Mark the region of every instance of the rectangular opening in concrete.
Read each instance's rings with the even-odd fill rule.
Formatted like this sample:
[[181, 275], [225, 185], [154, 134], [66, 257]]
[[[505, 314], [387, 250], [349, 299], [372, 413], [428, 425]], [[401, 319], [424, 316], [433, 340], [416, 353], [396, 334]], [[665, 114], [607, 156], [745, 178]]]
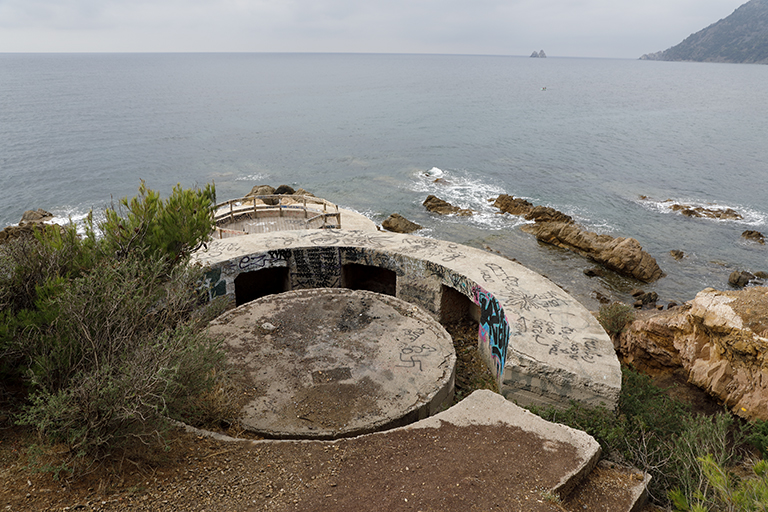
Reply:
[[469, 318], [476, 320], [474, 311], [477, 307], [470, 299], [450, 286], [442, 285], [440, 304], [440, 317], [439, 321], [444, 324], [456, 322]]
[[397, 282], [397, 276], [395, 272], [384, 268], [373, 266], [349, 263], [342, 266], [342, 287], [354, 290], [365, 290], [388, 295], [396, 296]]
[[238, 306], [262, 297], [273, 294], [282, 293], [291, 289], [290, 285], [289, 272], [287, 267], [272, 267], [239, 274], [234, 280], [236, 305]]

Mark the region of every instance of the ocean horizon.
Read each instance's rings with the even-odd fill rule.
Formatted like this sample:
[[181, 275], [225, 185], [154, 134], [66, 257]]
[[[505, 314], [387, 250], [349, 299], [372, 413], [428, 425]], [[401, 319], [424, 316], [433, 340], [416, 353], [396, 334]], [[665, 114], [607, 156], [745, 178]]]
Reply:
[[[81, 219], [91, 208], [96, 212], [123, 197], [136, 195], [140, 180], [166, 197], [177, 182], [186, 187], [215, 182], [219, 200], [244, 196], [255, 185], [292, 185], [364, 214], [378, 223], [395, 211], [426, 228], [416, 234], [490, 248], [550, 278], [592, 309], [596, 309], [595, 291], [625, 302], [634, 287], [659, 293], [660, 302], [689, 300], [704, 287], [728, 289], [728, 276], [733, 270], [768, 271], [768, 248], [741, 238], [744, 229], [768, 233], [768, 201], [765, 187], [768, 157], [768, 66], [555, 57], [408, 54], [276, 54], [224, 53], [90, 54], [0, 54], [0, 224], [16, 224], [26, 209], [44, 208], [61, 219]], [[497, 213], [488, 201], [502, 192], [563, 211], [594, 232], [636, 238], [667, 274], [649, 285], [608, 273], [604, 278], [587, 278], [582, 271], [595, 265], [571, 252], [540, 244], [519, 229], [523, 219]], [[735, 220], [689, 218], [669, 208], [672, 202], [715, 209], [732, 208], [743, 216]], [[429, 193], [476, 212], [473, 217], [439, 217], [426, 212], [421, 204]], [[681, 249], [687, 256], [678, 262], [669, 253]]]

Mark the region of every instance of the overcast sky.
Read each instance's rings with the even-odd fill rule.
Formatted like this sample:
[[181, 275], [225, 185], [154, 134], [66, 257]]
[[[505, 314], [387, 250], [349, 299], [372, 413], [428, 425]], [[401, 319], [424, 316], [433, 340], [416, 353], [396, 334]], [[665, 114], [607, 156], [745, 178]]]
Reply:
[[0, 0], [0, 52], [344, 52], [527, 55], [541, 48], [550, 56], [636, 58], [643, 54], [666, 49], [699, 30], [729, 15], [747, 0]]

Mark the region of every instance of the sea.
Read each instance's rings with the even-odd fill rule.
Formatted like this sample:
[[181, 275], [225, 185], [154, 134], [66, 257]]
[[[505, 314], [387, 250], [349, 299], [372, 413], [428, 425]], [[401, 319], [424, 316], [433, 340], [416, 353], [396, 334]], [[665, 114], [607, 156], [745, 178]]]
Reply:
[[[728, 278], [733, 270], [768, 271], [768, 246], [745, 240], [741, 232], [754, 229], [768, 236], [768, 66], [608, 59], [499, 56], [375, 54], [96, 54], [0, 54], [0, 227], [18, 222], [24, 210], [42, 208], [53, 213], [59, 222], [80, 221], [90, 209], [97, 214], [124, 197], [134, 197], [142, 180], [166, 197], [176, 184], [189, 187], [215, 183], [219, 201], [245, 196], [255, 184], [291, 185], [366, 215], [377, 223], [396, 212], [425, 227], [418, 234], [492, 250], [548, 277], [593, 310], [599, 306], [598, 295], [629, 302], [633, 290], [657, 291], [660, 304], [690, 300], [703, 288], [729, 289]], [[565, 212], [591, 231], [636, 239], [657, 261], [667, 276], [650, 285], [613, 274], [589, 278], [583, 272], [595, 264], [566, 250], [544, 245], [519, 229], [525, 220], [498, 212], [489, 200], [504, 193]], [[673, 202], [715, 209], [733, 208], [743, 216], [738, 221], [687, 217], [669, 208]], [[421, 204], [430, 193], [476, 213], [470, 218], [429, 214]], [[672, 249], [685, 252], [681, 261], [671, 257]]]

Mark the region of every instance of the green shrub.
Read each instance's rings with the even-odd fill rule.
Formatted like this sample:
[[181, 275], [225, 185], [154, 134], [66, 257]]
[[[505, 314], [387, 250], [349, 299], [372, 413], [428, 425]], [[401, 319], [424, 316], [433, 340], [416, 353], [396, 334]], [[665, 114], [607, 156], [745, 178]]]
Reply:
[[750, 424], [749, 432], [747, 435], [747, 441], [753, 445], [760, 453], [764, 459], [768, 459], [768, 421], [762, 420], [757, 420]]
[[127, 212], [122, 215], [114, 209], [106, 210], [106, 220], [95, 227], [92, 215], [86, 220], [85, 234], [79, 235], [75, 226], [39, 229], [33, 237], [15, 240], [0, 249], [0, 353], [3, 363], [0, 379], [23, 377], [29, 388], [29, 400], [17, 418], [20, 424], [35, 426], [47, 441], [65, 443], [73, 457], [86, 454], [97, 457], [136, 440], [162, 442], [167, 417], [191, 420], [200, 409], [200, 397], [210, 393], [214, 382], [222, 380], [224, 358], [219, 342], [206, 336], [200, 327], [220, 303], [209, 304], [198, 287], [203, 278], [201, 268], [186, 265], [192, 251], [207, 239], [212, 229], [213, 187], [191, 191], [176, 187], [166, 202], [142, 183], [137, 198], [120, 201]]
[[136, 251], [142, 254], [161, 256], [173, 264], [185, 259], [205, 242], [214, 228], [212, 209], [215, 204], [215, 189], [211, 184], [200, 190], [182, 189], [178, 184], [173, 190], [172, 194], [166, 201], [162, 201], [158, 193], [147, 188], [143, 180], [138, 190], [140, 195], [129, 200], [125, 198], [121, 200], [119, 209], [111, 208], [106, 210], [105, 215], [106, 219], [100, 227], [104, 235], [104, 242], [110, 252], [119, 258]]
[[711, 492], [707, 494], [699, 492], [692, 496], [687, 496], [680, 488], [670, 492], [670, 498], [675, 511], [692, 512], [723, 511], [743, 512], [764, 511], [768, 510], [768, 461], [764, 460], [757, 461], [752, 467], [752, 476], [740, 479], [727, 472], [724, 465], [717, 462], [713, 456], [708, 455], [698, 458], [697, 462]]
[[689, 498], [706, 485], [706, 480], [697, 463], [697, 459], [711, 453], [719, 463], [735, 461], [739, 455], [734, 448], [742, 440], [730, 414], [722, 413], [712, 417], [691, 414], [688, 404], [671, 398], [645, 375], [624, 367], [621, 392], [617, 410], [613, 411], [603, 408], [589, 409], [574, 402], [567, 410], [532, 410], [546, 419], [562, 423], [587, 432], [599, 442], [606, 457], [618, 463], [630, 464], [651, 474], [652, 478], [648, 490], [652, 500], [661, 505], [668, 505], [669, 489], [680, 488], [683, 495]]
[[598, 321], [607, 333], [612, 337], [618, 336], [623, 331], [626, 326], [634, 320], [634, 311], [632, 307], [622, 303], [617, 302], [606, 306], [601, 306], [598, 313]]

